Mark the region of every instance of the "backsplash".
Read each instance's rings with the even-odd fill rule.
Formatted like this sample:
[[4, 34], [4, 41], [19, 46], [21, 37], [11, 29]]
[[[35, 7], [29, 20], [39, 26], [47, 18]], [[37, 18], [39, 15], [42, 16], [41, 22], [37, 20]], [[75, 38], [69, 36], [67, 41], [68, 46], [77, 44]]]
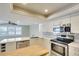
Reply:
[[74, 41], [79, 41], [79, 33], [76, 33], [74, 39], [76, 40]]
[[53, 38], [55, 38], [55, 34], [54, 36], [53, 32], [44, 32], [42, 33], [44, 37]]

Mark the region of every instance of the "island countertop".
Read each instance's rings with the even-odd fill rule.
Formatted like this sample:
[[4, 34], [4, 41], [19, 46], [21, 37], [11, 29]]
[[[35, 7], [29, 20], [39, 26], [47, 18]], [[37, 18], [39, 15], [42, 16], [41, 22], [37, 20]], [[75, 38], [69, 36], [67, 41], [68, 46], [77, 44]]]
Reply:
[[0, 44], [4, 43], [13, 42], [22, 41], [26, 40], [30, 40], [30, 37], [17, 37], [19, 38], [15, 38], [3, 39], [4, 40], [0, 41]]

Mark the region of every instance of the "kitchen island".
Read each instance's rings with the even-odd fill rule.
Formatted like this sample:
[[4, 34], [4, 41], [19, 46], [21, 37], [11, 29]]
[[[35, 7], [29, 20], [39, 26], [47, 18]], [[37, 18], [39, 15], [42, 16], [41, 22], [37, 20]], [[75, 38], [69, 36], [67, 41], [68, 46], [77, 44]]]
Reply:
[[18, 49], [14, 51], [8, 52], [4, 52], [0, 53], [0, 56], [46, 56], [49, 52], [47, 51], [49, 50], [38, 45], [34, 45], [32, 46], [27, 47], [19, 49]]

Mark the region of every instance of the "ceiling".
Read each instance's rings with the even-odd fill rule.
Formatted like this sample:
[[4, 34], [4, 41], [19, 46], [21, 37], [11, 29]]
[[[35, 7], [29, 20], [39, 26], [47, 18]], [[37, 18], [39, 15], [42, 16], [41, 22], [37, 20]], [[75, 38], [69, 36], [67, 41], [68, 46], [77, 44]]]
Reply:
[[18, 10], [19, 12], [19, 10], [22, 11], [23, 11], [24, 9], [25, 13], [29, 13], [31, 15], [39, 15], [45, 17], [49, 17], [51, 15], [63, 10], [71, 7], [76, 4], [74, 3], [23, 3], [25, 4], [21, 3], [13, 3], [13, 8]]

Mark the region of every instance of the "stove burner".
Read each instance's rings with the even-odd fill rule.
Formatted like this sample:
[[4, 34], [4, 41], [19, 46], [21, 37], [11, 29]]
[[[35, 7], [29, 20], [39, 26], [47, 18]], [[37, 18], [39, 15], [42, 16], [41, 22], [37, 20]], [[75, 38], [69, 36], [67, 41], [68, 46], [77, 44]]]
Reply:
[[68, 44], [72, 42], [74, 41], [71, 39], [54, 39], [56, 40], [52, 39], [51, 40], [51, 41], [63, 44], [67, 45]]
[[72, 39], [62, 38], [57, 38], [56, 40], [67, 43], [71, 43], [73, 40]]

